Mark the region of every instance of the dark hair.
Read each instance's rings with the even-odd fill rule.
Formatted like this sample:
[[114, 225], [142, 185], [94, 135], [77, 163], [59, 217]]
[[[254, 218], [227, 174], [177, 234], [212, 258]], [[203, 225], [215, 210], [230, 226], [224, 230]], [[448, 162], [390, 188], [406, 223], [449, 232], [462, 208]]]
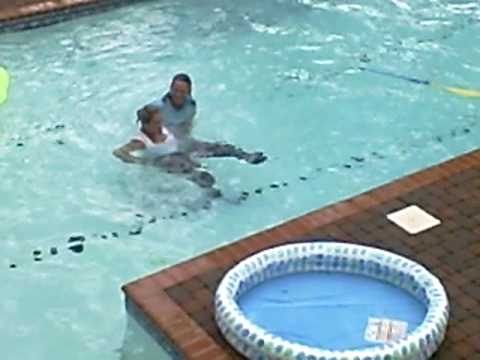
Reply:
[[152, 115], [160, 111], [160, 107], [153, 105], [147, 105], [137, 111], [137, 122], [140, 122], [142, 126], [150, 122]]
[[189, 91], [191, 94], [192, 88], [192, 81], [189, 75], [188, 75], [184, 73], [178, 73], [180, 74], [176, 74], [172, 79], [171, 84], [170, 86], [172, 87], [176, 81], [181, 81], [187, 83], [189, 87]]

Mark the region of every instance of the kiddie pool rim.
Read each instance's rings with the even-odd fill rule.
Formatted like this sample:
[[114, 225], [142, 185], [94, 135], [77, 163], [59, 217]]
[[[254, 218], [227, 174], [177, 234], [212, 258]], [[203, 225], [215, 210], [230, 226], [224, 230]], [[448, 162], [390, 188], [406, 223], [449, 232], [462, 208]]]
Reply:
[[[215, 296], [215, 317], [222, 334], [235, 349], [250, 359], [262, 360], [267, 359], [314, 360], [419, 360], [428, 359], [437, 349], [444, 338], [449, 316], [449, 307], [447, 295], [440, 281], [424, 267], [413, 261], [397, 254], [376, 248], [353, 244], [338, 242], [315, 241], [285, 245], [262, 251], [244, 260], [228, 271], [220, 283]], [[334, 351], [312, 347], [288, 341], [272, 334], [251, 322], [241, 311], [236, 301], [243, 293], [260, 282], [286, 274], [307, 271], [335, 271], [359, 274], [376, 278], [389, 282], [406, 290], [422, 302], [427, 308], [427, 313], [422, 323], [404, 339], [390, 343], [359, 350]]]

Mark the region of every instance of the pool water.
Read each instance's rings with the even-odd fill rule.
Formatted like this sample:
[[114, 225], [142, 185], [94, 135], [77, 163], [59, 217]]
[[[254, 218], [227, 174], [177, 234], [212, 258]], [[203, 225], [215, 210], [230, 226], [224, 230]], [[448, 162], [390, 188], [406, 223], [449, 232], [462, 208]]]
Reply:
[[[480, 6], [475, 2], [371, 0], [359, 4], [342, 1], [297, 0], [244, 1], [206, 0], [148, 2], [46, 28], [0, 36], [0, 61], [12, 75], [9, 101], [0, 107], [0, 291], [3, 295], [0, 310], [3, 360], [119, 359], [126, 320], [120, 284], [244, 236], [460, 154], [480, 146], [479, 100], [459, 97], [434, 89], [357, 70], [359, 65], [469, 88], [480, 88], [479, 43]], [[227, 198], [204, 210], [204, 199], [192, 185], [149, 169], [124, 164], [111, 157], [112, 148], [128, 140], [135, 130], [134, 115], [137, 108], [163, 94], [172, 75], [182, 70], [192, 75], [199, 112], [195, 132], [198, 138], [225, 140], [252, 150], [264, 150], [270, 161], [256, 167], [233, 160], [205, 160]], [[246, 200], [237, 203], [243, 191]]]
[[370, 319], [385, 319], [407, 323], [407, 335], [421, 324], [426, 314], [426, 306], [404, 290], [383, 281], [360, 275], [350, 274], [318, 272], [309, 272], [282, 276], [259, 284], [242, 295], [239, 300], [239, 307], [249, 320], [272, 334], [289, 341], [313, 347], [337, 351], [360, 349], [377, 346], [382, 342], [372, 341], [366, 334]]

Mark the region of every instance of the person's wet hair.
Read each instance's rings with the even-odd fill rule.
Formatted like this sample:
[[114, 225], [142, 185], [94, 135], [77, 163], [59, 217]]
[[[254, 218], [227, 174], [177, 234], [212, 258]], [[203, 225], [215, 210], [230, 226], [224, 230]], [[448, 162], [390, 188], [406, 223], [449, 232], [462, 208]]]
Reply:
[[137, 122], [140, 122], [142, 126], [150, 122], [151, 116], [160, 111], [160, 108], [157, 106], [151, 105], [147, 105], [137, 111]]
[[192, 89], [192, 81], [189, 75], [188, 75], [184, 73], [179, 73], [174, 76], [171, 82], [171, 87], [173, 86], [176, 81], [181, 81], [187, 83], [189, 87], [190, 93]]

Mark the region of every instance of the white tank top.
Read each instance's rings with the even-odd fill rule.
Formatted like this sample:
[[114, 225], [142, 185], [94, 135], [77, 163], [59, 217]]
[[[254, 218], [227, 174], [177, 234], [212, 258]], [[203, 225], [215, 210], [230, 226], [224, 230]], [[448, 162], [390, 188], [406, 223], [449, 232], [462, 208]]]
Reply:
[[166, 139], [161, 143], [154, 143], [146, 134], [141, 131], [135, 136], [131, 139], [142, 142], [146, 146], [143, 152], [143, 156], [151, 158], [163, 156], [173, 153], [178, 152], [178, 142], [174, 136], [164, 128], [162, 130], [165, 135], [166, 135]]

